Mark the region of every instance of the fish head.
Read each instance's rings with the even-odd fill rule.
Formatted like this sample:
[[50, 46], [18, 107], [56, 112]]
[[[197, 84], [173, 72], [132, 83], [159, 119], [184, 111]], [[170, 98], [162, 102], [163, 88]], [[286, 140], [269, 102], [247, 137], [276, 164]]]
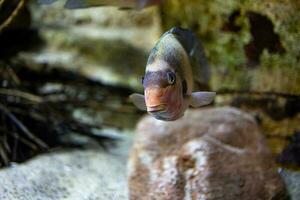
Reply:
[[147, 72], [144, 77], [143, 81], [145, 100], [146, 107], [148, 112], [156, 118], [162, 120], [168, 121], [175, 120], [183, 115], [183, 111], [184, 101], [181, 80], [180, 76], [174, 71], [170, 70], [162, 71]]

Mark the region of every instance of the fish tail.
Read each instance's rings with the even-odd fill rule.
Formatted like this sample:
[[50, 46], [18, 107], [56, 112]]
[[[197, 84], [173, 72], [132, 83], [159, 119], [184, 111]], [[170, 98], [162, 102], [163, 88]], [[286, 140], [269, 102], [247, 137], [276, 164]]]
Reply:
[[189, 57], [189, 58], [193, 72], [194, 80], [196, 83], [196, 85], [208, 86], [209, 84], [211, 73], [209, 64], [208, 64], [204, 49], [201, 43], [194, 33], [190, 30], [182, 28], [177, 27], [173, 27], [169, 32], [170, 32], [176, 36], [176, 37], [180, 42], [182, 46], [183, 46]]

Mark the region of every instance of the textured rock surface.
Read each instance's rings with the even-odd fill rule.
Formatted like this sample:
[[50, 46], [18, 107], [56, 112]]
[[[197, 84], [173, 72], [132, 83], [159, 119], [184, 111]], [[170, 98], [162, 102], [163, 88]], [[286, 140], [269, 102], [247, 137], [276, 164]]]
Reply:
[[180, 120], [173, 122], [164, 122], [155, 120], [150, 117], [146, 117], [138, 124], [136, 136], [128, 167], [129, 169], [129, 186], [131, 199], [157, 199], [164, 200], [168, 199], [172, 200], [181, 199], [245, 199], [269, 199], [284, 190], [283, 182], [277, 172], [273, 159], [269, 150], [268, 150], [255, 122], [252, 117], [236, 109], [230, 108], [215, 108], [217, 109], [196, 110], [190, 111]]
[[128, 199], [127, 194], [126, 165], [126, 161], [129, 144], [129, 140], [127, 140], [120, 147], [109, 153], [105, 153], [100, 149], [83, 150], [55, 152], [39, 156], [26, 163], [17, 165], [4, 169], [0, 170], [0, 200], [37, 200], [35, 199], [49, 200], [124, 200]]
[[209, 59], [212, 64], [213, 70], [212, 78], [213, 88], [217, 89], [225, 87], [239, 89], [249, 89], [263, 91], [274, 91], [295, 94], [300, 94], [300, 76], [298, 72], [300, 64], [299, 60], [300, 16], [299, 12], [300, 5], [299, 1], [289, 0], [283, 0], [279, 1], [273, 0], [252, 1], [216, 0], [209, 1], [201, 0], [195, 0], [187, 3], [185, 0], [175, 0], [164, 3], [162, 12], [164, 13], [163, 23], [166, 30], [174, 24], [193, 28], [204, 42]]
[[[215, 102], [221, 106], [227, 105], [236, 106], [236, 102], [244, 101], [244, 105], [238, 107], [258, 117], [262, 124], [262, 132], [267, 135], [269, 145], [273, 153], [278, 154], [287, 143], [284, 137], [292, 135], [295, 131], [300, 129], [299, 119], [300, 115], [299, 103], [300, 85], [300, 19], [300, 1], [290, 0], [266, 0], [258, 1], [213, 0], [209, 1], [203, 0], [188, 1], [184, 0], [170, 0], [162, 4], [162, 17], [163, 30], [167, 30], [174, 25], [188, 27], [194, 30], [202, 41], [211, 67], [212, 75], [211, 85], [213, 90], [228, 89], [238, 91], [257, 91], [262, 93], [271, 92], [299, 95], [296, 99], [271, 95], [261, 95], [234, 93], [226, 95], [218, 95]], [[281, 117], [276, 117], [282, 113]]]
[[300, 173], [295, 171], [287, 170], [284, 169], [280, 171], [280, 173], [284, 180], [286, 184], [287, 189], [289, 193], [291, 200], [298, 200], [300, 196]]

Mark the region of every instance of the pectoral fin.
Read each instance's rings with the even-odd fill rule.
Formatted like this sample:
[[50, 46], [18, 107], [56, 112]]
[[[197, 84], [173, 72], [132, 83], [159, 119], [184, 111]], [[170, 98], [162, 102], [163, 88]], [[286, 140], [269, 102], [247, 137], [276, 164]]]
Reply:
[[196, 108], [199, 107], [209, 104], [212, 102], [216, 94], [215, 92], [196, 92], [192, 93], [190, 98], [190, 102], [189, 102], [191, 106]]
[[133, 94], [132, 94], [129, 96], [133, 103], [137, 108], [141, 110], [145, 110], [146, 112], [147, 108], [145, 103], [145, 99], [144, 95], [139, 94], [135, 93]]

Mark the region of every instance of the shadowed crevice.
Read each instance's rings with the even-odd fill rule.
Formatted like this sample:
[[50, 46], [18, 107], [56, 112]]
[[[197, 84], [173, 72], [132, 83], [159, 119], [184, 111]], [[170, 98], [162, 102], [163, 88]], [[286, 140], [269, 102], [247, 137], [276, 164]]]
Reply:
[[252, 38], [250, 42], [244, 46], [244, 50], [247, 58], [247, 65], [250, 67], [254, 67], [260, 64], [260, 56], [264, 49], [267, 49], [269, 53], [277, 53], [281, 54], [285, 52], [285, 50], [282, 45], [278, 34], [274, 32], [274, 27], [271, 21], [267, 17], [262, 15], [258, 13], [249, 11], [246, 15], [248, 18], [250, 25], [250, 31]]
[[242, 27], [236, 23], [237, 18], [241, 16], [240, 10], [236, 10], [231, 13], [231, 14], [228, 18], [227, 22], [223, 24], [222, 31], [237, 33], [238, 32], [242, 29]]

